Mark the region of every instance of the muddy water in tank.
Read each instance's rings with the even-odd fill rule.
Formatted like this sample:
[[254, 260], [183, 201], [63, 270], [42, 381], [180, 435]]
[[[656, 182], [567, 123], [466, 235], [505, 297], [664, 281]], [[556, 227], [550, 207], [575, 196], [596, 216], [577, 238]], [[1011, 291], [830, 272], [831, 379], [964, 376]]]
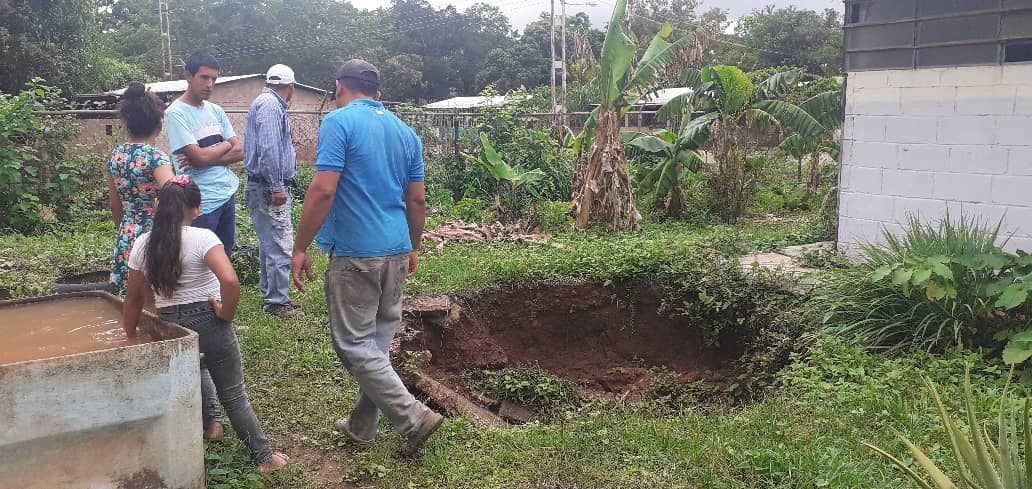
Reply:
[[85, 298], [20, 305], [4, 309], [0, 318], [0, 365], [30, 360], [42, 359], [138, 344], [146, 342], [142, 335], [132, 339], [127, 338], [120, 324], [120, 312], [114, 304], [104, 301]]
[[146, 315], [140, 321], [141, 331], [149, 340], [127, 340], [120, 327], [122, 303], [110, 294], [85, 293], [0, 302], [0, 489], [118, 489], [139, 488], [204, 489], [204, 448], [201, 436], [199, 365], [197, 337], [193, 332]]

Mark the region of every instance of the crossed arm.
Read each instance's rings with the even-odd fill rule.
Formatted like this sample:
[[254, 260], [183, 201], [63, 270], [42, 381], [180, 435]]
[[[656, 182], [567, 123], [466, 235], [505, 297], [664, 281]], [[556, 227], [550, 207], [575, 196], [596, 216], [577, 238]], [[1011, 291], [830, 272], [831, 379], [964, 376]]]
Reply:
[[226, 165], [243, 159], [243, 141], [238, 135], [227, 140], [202, 149], [196, 144], [191, 144], [183, 147], [183, 152], [176, 157], [183, 169], [198, 169], [213, 166]]

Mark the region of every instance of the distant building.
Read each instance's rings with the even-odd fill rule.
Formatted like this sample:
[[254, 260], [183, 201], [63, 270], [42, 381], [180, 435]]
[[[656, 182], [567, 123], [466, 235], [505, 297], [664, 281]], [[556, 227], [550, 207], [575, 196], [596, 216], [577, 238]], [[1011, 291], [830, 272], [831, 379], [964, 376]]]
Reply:
[[[289, 114], [299, 163], [313, 163], [315, 159], [316, 141], [321, 115], [337, 108], [327, 91], [297, 82], [295, 92], [288, 108], [289, 111], [310, 112], [309, 114], [297, 113]], [[221, 77], [217, 79], [210, 101], [224, 107], [237, 135], [243, 136], [246, 129], [247, 112], [252, 102], [265, 86], [265, 74], [246, 75]], [[79, 139], [83, 143], [90, 145], [94, 151], [102, 153], [108, 151], [124, 137], [120, 121], [114, 116], [101, 117], [80, 117], [83, 129]], [[185, 93], [187, 83], [184, 79], [146, 84], [148, 90], [156, 94], [168, 103]], [[88, 101], [114, 103], [123, 92], [124, 88], [102, 94], [79, 96], [80, 102]], [[158, 141], [158, 146], [169, 151], [167, 140], [163, 132]]]
[[857, 243], [880, 240], [883, 227], [898, 233], [910, 213], [926, 221], [934, 221], [947, 214], [977, 216], [994, 224], [1002, 218], [1004, 235], [1012, 235], [1007, 247], [1032, 251], [1032, 0], [846, 0], [845, 23], [846, 108], [843, 135], [838, 237], [840, 248], [855, 251]]

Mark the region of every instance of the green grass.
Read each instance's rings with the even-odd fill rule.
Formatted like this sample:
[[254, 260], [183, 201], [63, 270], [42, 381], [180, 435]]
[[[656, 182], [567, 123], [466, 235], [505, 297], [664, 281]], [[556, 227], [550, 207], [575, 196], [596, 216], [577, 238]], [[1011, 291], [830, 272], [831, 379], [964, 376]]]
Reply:
[[[942, 463], [946, 446], [930, 400], [920, 389], [919, 375], [926, 374], [943, 384], [945, 399], [956, 399], [964, 364], [973, 363], [981, 412], [990, 413], [1002, 387], [1003, 371], [972, 354], [922, 355], [893, 359], [871, 356], [854, 347], [828, 340], [781, 374], [781, 387], [757, 403], [734, 407], [594, 402], [550, 420], [506, 430], [482, 430], [461, 418], [450, 418], [417, 459], [399, 456], [401, 439], [384, 425], [380, 441], [367, 451], [357, 451], [331, 428], [333, 420], [347, 413], [356, 387], [334, 355], [329, 340], [321, 272], [308, 294], [294, 296], [303, 303], [305, 318], [282, 320], [261, 314], [257, 288], [245, 285], [238, 318], [249, 396], [275, 447], [294, 455], [295, 465], [263, 481], [255, 482], [242, 445], [230, 435], [227, 444], [208, 447], [209, 487], [334, 488], [342, 480], [364, 487], [503, 488], [894, 488], [911, 487], [902, 475], [860, 444], [867, 441], [900, 455], [904, 451], [888, 428], [899, 429]], [[550, 245], [502, 244], [449, 244], [442, 249], [423, 251], [420, 272], [409, 282], [408, 293], [474, 290], [504, 284], [514, 286], [541, 281], [661, 280], [711, 257], [767, 249], [812, 240], [812, 226], [804, 221], [785, 223], [744, 222], [736, 227], [649, 221], [638, 234], [615, 234], [602, 231], [558, 234]], [[114, 234], [110, 224], [91, 224], [79, 229], [38, 237], [0, 236], [0, 286], [32, 291], [57, 275], [105, 266]], [[241, 242], [252, 241], [246, 215], [242, 213]], [[314, 253], [316, 270], [325, 270], [326, 256]], [[320, 465], [332, 469], [315, 474]]]

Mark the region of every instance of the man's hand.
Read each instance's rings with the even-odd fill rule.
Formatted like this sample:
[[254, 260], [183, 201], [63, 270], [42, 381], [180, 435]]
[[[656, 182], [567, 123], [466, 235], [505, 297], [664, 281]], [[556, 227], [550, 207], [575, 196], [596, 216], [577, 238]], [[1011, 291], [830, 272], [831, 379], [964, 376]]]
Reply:
[[417, 272], [419, 259], [417, 250], [412, 250], [409, 254], [409, 260], [408, 269], [406, 277], [411, 277]]
[[291, 273], [294, 284], [301, 293], [306, 293], [307, 289], [303, 279], [302, 272], [304, 272], [304, 276], [309, 280], [314, 279], [311, 262], [307, 252], [302, 250], [296, 250], [292, 252]]
[[286, 204], [287, 200], [287, 192], [272, 192], [270, 198], [271, 204], [276, 206], [280, 206]]

